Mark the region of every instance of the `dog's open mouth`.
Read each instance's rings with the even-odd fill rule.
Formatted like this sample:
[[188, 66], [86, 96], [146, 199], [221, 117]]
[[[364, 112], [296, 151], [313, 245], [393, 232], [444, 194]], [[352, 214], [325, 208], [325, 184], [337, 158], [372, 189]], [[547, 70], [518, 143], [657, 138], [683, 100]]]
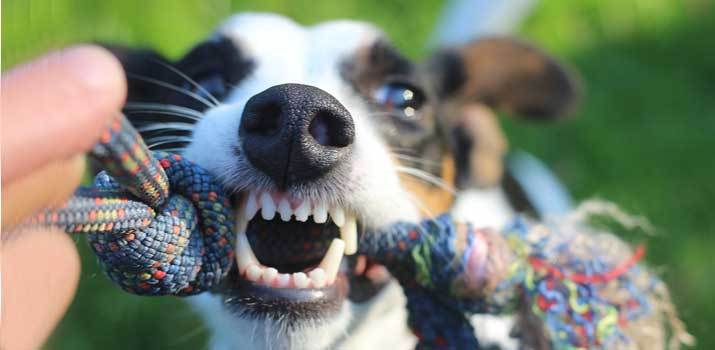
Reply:
[[253, 191], [242, 197], [237, 214], [236, 267], [227, 280], [223, 293], [226, 304], [240, 306], [241, 311], [259, 314], [293, 313], [298, 317], [318, 318], [331, 311], [338, 311], [348, 292], [348, 262], [343, 256], [356, 254], [358, 241], [358, 224], [354, 214], [337, 205], [310, 199], [297, 199], [282, 193]]

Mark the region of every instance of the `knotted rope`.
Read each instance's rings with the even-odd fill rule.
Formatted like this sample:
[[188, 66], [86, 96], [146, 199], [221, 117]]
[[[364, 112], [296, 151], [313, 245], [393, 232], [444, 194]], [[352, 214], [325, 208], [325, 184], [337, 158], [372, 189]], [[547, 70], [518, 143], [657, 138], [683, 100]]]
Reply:
[[107, 170], [97, 176], [92, 186], [80, 189], [64, 206], [43, 213], [35, 218], [35, 223], [56, 225], [71, 233], [86, 233], [88, 241], [111, 279], [128, 292], [143, 295], [191, 295], [205, 291], [218, 284], [225, 277], [233, 263], [234, 221], [230, 204], [221, 187], [208, 172], [179, 156], [160, 152], [150, 153], [139, 135], [125, 118], [114, 122], [90, 153], [90, 157], [99, 162]]
[[[408, 324], [419, 340], [418, 349], [459, 349], [478, 348], [478, 342], [468, 316], [475, 313], [513, 311], [520, 304], [526, 304], [543, 322], [552, 347], [559, 349], [608, 348], [630, 341], [623, 330], [627, 324], [649, 315], [667, 311], [658, 310], [658, 305], [669, 305], [662, 282], [636, 264], [642, 255], [641, 249], [632, 254], [621, 246], [617, 253], [599, 243], [604, 237], [575, 232], [582, 227], [571, 226], [561, 231], [558, 225], [547, 227], [518, 219], [505, 232], [492, 232], [457, 223], [448, 214], [420, 223], [399, 222], [374, 232], [366, 232], [360, 236], [359, 253], [386, 266], [401, 285], [407, 298]], [[107, 170], [97, 176], [92, 186], [81, 188], [64, 206], [46, 211], [33, 218], [32, 223], [59, 226], [69, 233], [86, 233], [90, 244], [111, 279], [128, 292], [143, 295], [192, 295], [213, 288], [226, 276], [234, 261], [234, 220], [229, 200], [221, 187], [208, 172], [178, 155], [148, 151], [140, 136], [123, 117], [113, 124], [89, 155]], [[676, 335], [687, 335], [672, 313], [671, 326]]]

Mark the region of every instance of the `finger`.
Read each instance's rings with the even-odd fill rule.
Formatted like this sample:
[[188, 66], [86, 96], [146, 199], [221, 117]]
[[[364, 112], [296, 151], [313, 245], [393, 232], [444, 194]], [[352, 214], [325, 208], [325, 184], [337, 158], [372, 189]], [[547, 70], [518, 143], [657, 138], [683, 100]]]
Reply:
[[1, 311], [2, 327], [0, 339], [0, 349], [38, 349], [49, 335], [68, 307], [76, 290], [79, 276], [80, 264], [76, 248], [70, 236], [56, 229], [26, 231], [8, 240], [4, 240], [0, 249], [0, 261], [2, 265], [1, 283], [2, 307]]
[[56, 52], [10, 71], [2, 78], [2, 185], [6, 184], [52, 160], [63, 159], [87, 150], [94, 144], [110, 121], [122, 107], [126, 94], [126, 83], [120, 63], [106, 50], [93, 46], [79, 46]]
[[78, 155], [66, 160], [54, 161], [2, 188], [2, 227], [7, 230], [28, 216], [49, 205], [61, 203], [70, 196], [80, 183], [85, 167], [84, 156]]

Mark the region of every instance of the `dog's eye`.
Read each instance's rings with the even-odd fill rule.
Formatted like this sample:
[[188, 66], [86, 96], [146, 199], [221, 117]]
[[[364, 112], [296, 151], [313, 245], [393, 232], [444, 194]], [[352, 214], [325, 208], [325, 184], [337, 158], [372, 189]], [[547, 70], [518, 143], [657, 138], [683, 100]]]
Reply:
[[384, 108], [389, 112], [408, 119], [414, 119], [419, 118], [419, 111], [425, 101], [425, 94], [418, 88], [407, 83], [395, 82], [382, 85], [375, 93], [373, 98], [376, 103]]

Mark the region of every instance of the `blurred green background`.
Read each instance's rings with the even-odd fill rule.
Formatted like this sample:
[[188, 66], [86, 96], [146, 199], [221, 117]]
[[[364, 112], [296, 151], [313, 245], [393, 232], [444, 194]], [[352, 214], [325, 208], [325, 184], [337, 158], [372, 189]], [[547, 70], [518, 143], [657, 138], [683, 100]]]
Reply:
[[[575, 119], [548, 127], [503, 120], [513, 147], [525, 148], [547, 162], [579, 200], [595, 196], [616, 202], [630, 212], [647, 216], [657, 228], [656, 235], [636, 237], [649, 245], [648, 262], [657, 268], [670, 286], [676, 303], [691, 332], [697, 337], [699, 349], [715, 349], [715, 335], [711, 330], [715, 317], [715, 235], [715, 161], [715, 7], [712, 0], [543, 0], [522, 27], [521, 34], [571, 64], [581, 75], [587, 95]], [[232, 12], [251, 10], [280, 12], [307, 24], [335, 18], [351, 18], [371, 21], [382, 27], [401, 50], [418, 59], [425, 56], [424, 46], [433, 31], [442, 3], [437, 1], [388, 1], [370, 0], [316, 1], [262, 0], [240, 1], [214, 0], [181, 1], [2, 0], [2, 70], [53, 48], [84, 41], [99, 40], [153, 47], [174, 58], [208, 34], [219, 21]], [[189, 307], [179, 299], [134, 297], [115, 288], [102, 274], [82, 239], [76, 238], [83, 255], [83, 270], [78, 293], [69, 311], [45, 348], [50, 349], [206, 348], [207, 331]]]

